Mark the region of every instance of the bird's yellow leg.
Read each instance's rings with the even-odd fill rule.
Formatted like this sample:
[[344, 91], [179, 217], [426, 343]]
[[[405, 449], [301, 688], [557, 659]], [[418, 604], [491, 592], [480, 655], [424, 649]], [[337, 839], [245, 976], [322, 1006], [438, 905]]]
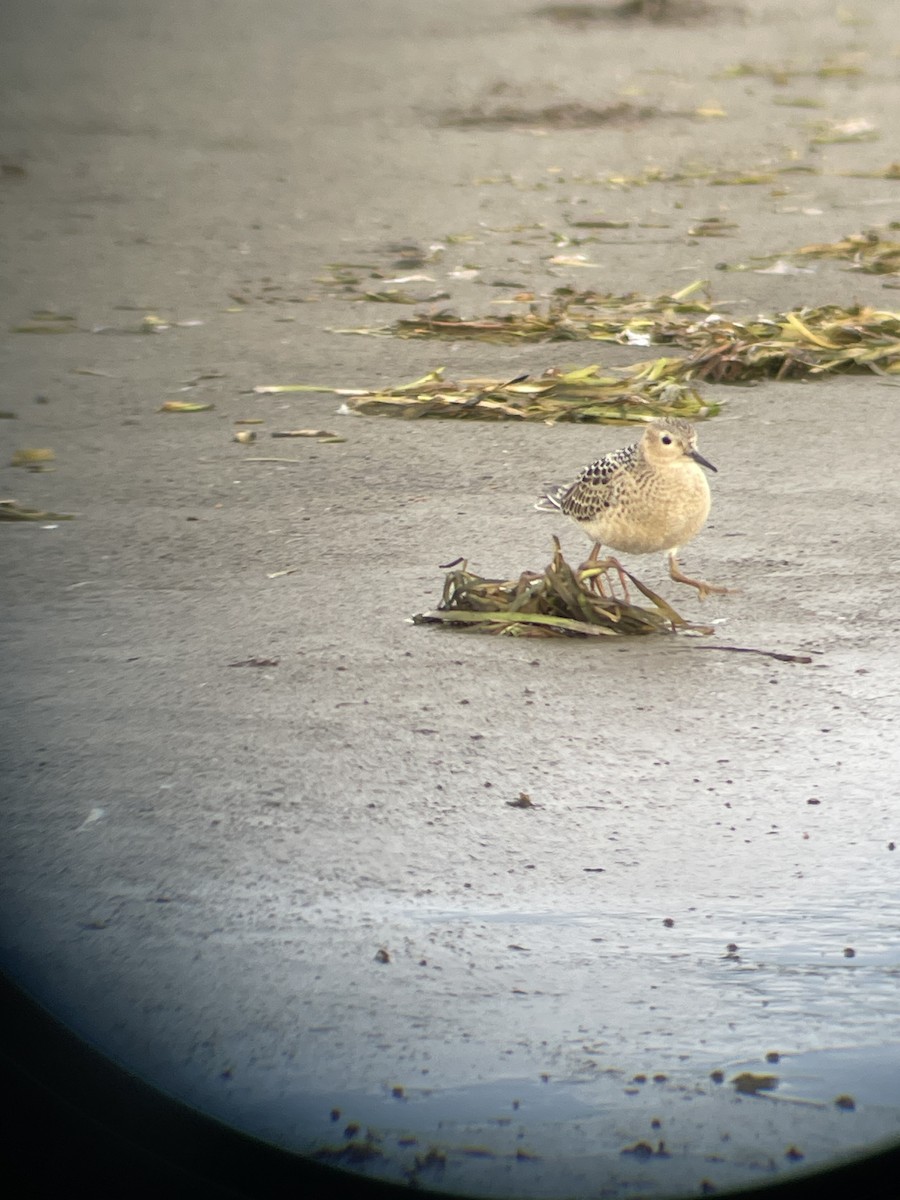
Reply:
[[709, 594], [734, 594], [733, 589], [711, 584], [701, 580], [697, 580], [687, 577], [680, 569], [677, 558], [677, 551], [673, 549], [668, 554], [669, 569], [670, 579], [697, 588], [699, 598], [703, 601]]
[[[614, 569], [618, 575], [624, 594], [625, 603], [630, 603], [630, 597], [623, 567], [618, 560], [612, 557], [600, 559], [601, 542], [595, 542], [588, 558], [579, 569], [579, 575], [582, 579], [586, 579], [589, 587], [605, 597], [607, 593], [603, 578], [604, 573], [610, 568]], [[611, 587], [609, 593], [610, 598], [615, 599]]]

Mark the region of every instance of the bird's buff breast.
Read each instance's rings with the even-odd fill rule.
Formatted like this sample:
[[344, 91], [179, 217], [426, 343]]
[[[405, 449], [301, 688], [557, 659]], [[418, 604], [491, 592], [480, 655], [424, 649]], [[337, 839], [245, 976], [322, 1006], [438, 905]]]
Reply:
[[706, 477], [701, 468], [692, 463], [654, 478], [632, 477], [619, 481], [610, 490], [609, 503], [589, 521], [580, 522], [586, 533], [594, 540], [623, 553], [650, 553], [682, 546], [696, 536], [706, 521], [710, 508], [710, 492]]

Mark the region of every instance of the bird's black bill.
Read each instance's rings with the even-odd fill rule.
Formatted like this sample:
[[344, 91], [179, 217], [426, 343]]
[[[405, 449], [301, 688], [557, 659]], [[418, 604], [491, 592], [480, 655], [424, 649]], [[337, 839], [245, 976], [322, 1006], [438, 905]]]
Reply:
[[690, 450], [690, 457], [695, 461], [715, 473], [717, 473], [717, 468], [706, 459], [696, 450]]

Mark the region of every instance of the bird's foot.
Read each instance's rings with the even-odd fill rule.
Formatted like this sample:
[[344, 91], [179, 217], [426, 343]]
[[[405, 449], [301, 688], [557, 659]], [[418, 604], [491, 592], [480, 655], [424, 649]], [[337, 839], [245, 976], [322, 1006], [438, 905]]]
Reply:
[[696, 588], [701, 601], [711, 594], [737, 594], [736, 590], [722, 586], [711, 584], [705, 581], [693, 579], [684, 575], [679, 566], [673, 554], [669, 559], [669, 572], [671, 580]]
[[610, 569], [617, 573], [622, 590], [624, 602], [630, 604], [630, 595], [626, 579], [626, 573], [620, 562], [614, 557], [599, 558], [600, 543], [593, 548], [587, 560], [579, 567], [578, 574], [579, 580], [586, 584], [588, 588], [604, 598], [617, 599], [612, 586], [607, 583], [605, 577]]

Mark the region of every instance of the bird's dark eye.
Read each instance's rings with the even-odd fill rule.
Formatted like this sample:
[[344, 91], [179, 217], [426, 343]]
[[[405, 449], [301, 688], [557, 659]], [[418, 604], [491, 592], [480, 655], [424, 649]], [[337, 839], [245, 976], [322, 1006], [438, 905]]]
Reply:
[[666, 434], [662, 436], [661, 440], [663, 445], [668, 445], [672, 444], [672, 437]]

